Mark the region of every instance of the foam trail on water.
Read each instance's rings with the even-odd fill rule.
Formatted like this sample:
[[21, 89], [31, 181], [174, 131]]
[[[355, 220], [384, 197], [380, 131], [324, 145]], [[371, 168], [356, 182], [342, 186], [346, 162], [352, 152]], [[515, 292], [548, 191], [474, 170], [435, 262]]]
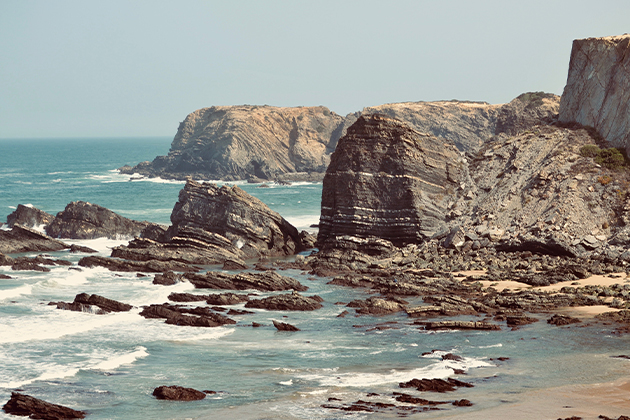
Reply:
[[119, 355], [108, 360], [99, 363], [93, 367], [93, 369], [104, 370], [113, 370], [117, 368], [122, 365], [130, 364], [137, 360], [148, 356], [149, 354], [144, 346], [139, 346], [132, 352], [127, 354]]
[[32, 294], [32, 285], [23, 285], [16, 288], [4, 290], [0, 290], [0, 300], [10, 299], [19, 296], [24, 295], [28, 295]]

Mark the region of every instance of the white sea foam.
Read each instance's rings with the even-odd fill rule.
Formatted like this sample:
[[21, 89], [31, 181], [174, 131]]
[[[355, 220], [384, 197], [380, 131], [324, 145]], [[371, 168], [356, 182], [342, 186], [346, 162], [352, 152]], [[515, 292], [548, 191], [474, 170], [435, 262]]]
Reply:
[[495, 348], [502, 347], [503, 345], [502, 343], [498, 343], [498, 344], [484, 346], [480, 346], [477, 348]]
[[0, 290], [0, 300], [4, 300], [14, 298], [18, 296], [24, 295], [28, 295], [32, 294], [32, 285], [23, 285], [12, 289]]
[[88, 247], [98, 251], [100, 253], [109, 255], [112, 248], [121, 245], [126, 245], [129, 241], [126, 239], [119, 239], [97, 238], [99, 239], [73, 240], [72, 239], [71, 243]]
[[104, 370], [110, 371], [115, 369], [122, 365], [131, 364], [137, 360], [148, 356], [149, 354], [144, 346], [139, 346], [133, 352], [126, 354], [118, 355], [111, 358], [107, 360], [101, 362], [92, 367], [93, 369]]
[[292, 380], [284, 381], [280, 381], [279, 384], [285, 386], [292, 386], [293, 384], [293, 380], [291, 379]]
[[313, 225], [319, 224], [320, 218], [320, 214], [314, 214], [312, 215], [290, 216], [285, 217], [286, 220], [294, 226], [299, 229], [309, 228]]
[[304, 375], [300, 378], [317, 381], [322, 386], [351, 387], [384, 385], [384, 384], [408, 381], [414, 378], [425, 378], [432, 379], [439, 378], [443, 379], [447, 378], [453, 374], [453, 368], [465, 370], [482, 367], [493, 366], [483, 361], [470, 358], [465, 358], [460, 361], [441, 361], [428, 366], [407, 371], [393, 370], [386, 373], [362, 372], [337, 373], [332, 375], [328, 374], [320, 374]]

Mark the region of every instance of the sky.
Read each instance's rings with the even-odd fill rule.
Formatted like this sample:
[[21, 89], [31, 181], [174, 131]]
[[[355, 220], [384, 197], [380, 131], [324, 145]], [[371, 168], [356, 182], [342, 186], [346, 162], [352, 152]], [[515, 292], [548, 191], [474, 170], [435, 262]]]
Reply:
[[484, 1], [469, 0], [413, 1], [360, 0], [214, 1], [110, 0], [106, 1], [66, 0], [0, 0], [0, 138], [173, 136], [188, 113], [214, 105], [324, 106], [341, 115], [384, 103], [457, 99], [504, 103], [527, 91], [543, 91], [561, 94], [566, 82], [572, 40], [581, 38], [617, 35], [630, 32], [630, 0]]

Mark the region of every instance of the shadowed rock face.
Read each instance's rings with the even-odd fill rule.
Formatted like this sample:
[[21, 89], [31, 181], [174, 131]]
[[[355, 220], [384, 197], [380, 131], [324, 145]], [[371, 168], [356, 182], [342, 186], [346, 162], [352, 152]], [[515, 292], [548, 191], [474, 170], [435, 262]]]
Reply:
[[377, 237], [390, 241], [397, 246], [420, 242], [444, 228], [446, 205], [447, 199], [456, 197], [456, 192], [467, 179], [467, 170], [459, 153], [453, 144], [447, 140], [419, 133], [401, 121], [379, 114], [361, 117], [348, 129], [348, 133], [340, 140], [333, 155], [323, 183], [321, 219], [318, 240], [320, 247], [337, 236], [348, 235], [362, 238]]
[[54, 216], [50, 214], [31, 206], [27, 206], [19, 204], [16, 210], [7, 216], [7, 223], [10, 228], [17, 224], [31, 228], [36, 226], [47, 225], [53, 221]]
[[139, 235], [141, 231], [150, 224], [147, 222], [139, 222], [123, 217], [104, 207], [86, 202], [80, 201], [68, 203], [64, 211], [58, 213], [54, 220], [46, 228], [46, 233], [53, 237], [76, 239], [92, 239], [104, 237], [115, 239], [121, 236], [126, 237]]
[[559, 118], [561, 122], [577, 122], [583, 125], [593, 127], [608, 141], [615, 147], [622, 147], [630, 152], [630, 35], [574, 40], [572, 49], [567, 82], [561, 100]]
[[83, 411], [74, 410], [70, 408], [54, 404], [23, 394], [13, 392], [9, 401], [2, 408], [6, 413], [21, 416], [28, 417], [34, 419], [54, 420], [75, 419], [84, 419], [87, 413]]

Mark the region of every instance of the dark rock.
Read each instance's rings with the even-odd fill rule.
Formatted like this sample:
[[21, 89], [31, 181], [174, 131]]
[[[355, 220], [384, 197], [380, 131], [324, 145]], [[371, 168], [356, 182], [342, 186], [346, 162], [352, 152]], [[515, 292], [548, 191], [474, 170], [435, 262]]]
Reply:
[[28, 395], [12, 392], [11, 398], [2, 408], [6, 413], [18, 416], [27, 416], [33, 419], [54, 420], [77, 419], [84, 419], [87, 413], [59, 405], [53, 404], [33, 397]]
[[157, 260], [139, 261], [129, 261], [116, 258], [112, 258], [96, 256], [89, 256], [81, 259], [78, 263], [79, 266], [91, 268], [97, 266], [105, 267], [111, 271], [131, 272], [136, 271], [142, 272], [161, 273], [169, 271], [180, 271], [184, 272], [199, 271], [199, 268], [183, 263], [175, 261], [161, 261]]
[[307, 311], [310, 311], [322, 308], [322, 297], [317, 296], [304, 297], [294, 290], [293, 293], [273, 296], [262, 299], [252, 299], [245, 304], [245, 308], [255, 308], [271, 310]]
[[363, 315], [386, 315], [398, 312], [404, 311], [404, 307], [398, 302], [375, 297], [371, 297], [365, 300], [354, 300], [346, 306], [356, 308], [356, 313]]
[[134, 306], [126, 304], [94, 294], [90, 295], [86, 293], [82, 293], [77, 295], [72, 303], [61, 302], [57, 302], [57, 308], [67, 310], [100, 314], [104, 314], [112, 312], [126, 312], [132, 309]]
[[453, 353], [448, 353], [442, 356], [442, 360], [447, 360], [460, 361], [464, 359], [461, 356], [452, 354]]
[[473, 385], [453, 378], [448, 378], [447, 380], [439, 379], [428, 379], [412, 379], [411, 381], [399, 383], [399, 387], [404, 388], [415, 388], [419, 391], [446, 392], [454, 391], [458, 387], [473, 387]]
[[156, 397], [157, 399], [166, 400], [189, 401], [200, 400], [204, 399], [206, 397], [206, 393], [196, 390], [192, 388], [187, 388], [179, 386], [161, 386], [156, 388], [155, 388], [152, 395]]
[[60, 251], [69, 248], [69, 245], [55, 239], [53, 239], [37, 231], [30, 228], [15, 224], [10, 231], [0, 230], [0, 253], [8, 254], [30, 252], [45, 252]]
[[292, 325], [285, 323], [280, 322], [273, 320], [273, 324], [275, 328], [279, 331], [287, 331], [291, 332], [300, 331], [300, 329]]
[[219, 272], [212, 272], [210, 271], [204, 274], [186, 274], [185, 278], [191, 282], [197, 288], [219, 289], [230, 290], [245, 290], [252, 289], [262, 291], [279, 291], [290, 290], [305, 291], [309, 288], [302, 285], [296, 280], [292, 278], [280, 275], [273, 271], [268, 271], [257, 273], [244, 272], [236, 274], [231, 274]]
[[0, 274], [0, 279], [11, 279], [13, 278], [9, 276], [4, 274]]
[[138, 236], [143, 229], [148, 225], [148, 222], [138, 222], [123, 217], [101, 206], [81, 201], [68, 203], [64, 211], [58, 213], [54, 220], [46, 227], [46, 233], [51, 236], [57, 238], [84, 239], [92, 239], [104, 237], [115, 239], [122, 236], [128, 237]]
[[16, 224], [31, 228], [50, 224], [53, 220], [54, 216], [50, 214], [31, 206], [26, 206], [18, 203], [17, 209], [7, 216], [7, 225], [12, 228]]
[[414, 397], [411, 395], [403, 393], [399, 393], [395, 392], [396, 398], [395, 396], [396, 401], [417, 405], [434, 405], [447, 404], [447, 402], [434, 401], [428, 400], [421, 398]]
[[347, 135], [340, 139], [324, 178], [322, 197], [322, 212], [319, 225], [318, 242], [320, 248], [335, 247], [335, 237], [344, 235], [355, 236], [362, 238], [375, 237], [390, 241], [396, 246], [421, 242], [444, 228], [446, 207], [443, 199], [430, 199], [429, 195], [451, 197], [466, 177], [465, 167], [455, 146], [447, 140], [419, 133], [399, 120], [376, 114], [361, 117], [348, 130]]
[[248, 268], [248, 266], [247, 265], [240, 262], [235, 261], [231, 260], [227, 260], [223, 265], [222, 269], [225, 270], [243, 270]]
[[258, 328], [264, 326], [261, 324], [256, 322], [252, 322], [252, 327], [254, 328]]
[[462, 400], [457, 400], [452, 403], [452, 405], [460, 407], [466, 407], [473, 406], [473, 403], [466, 399], [460, 399]]
[[154, 223], [150, 223], [140, 232], [140, 237], [143, 238], [159, 242], [162, 242], [167, 231], [167, 228], [161, 225]]
[[552, 317], [547, 320], [547, 324], [552, 324], [558, 326], [562, 326], [580, 322], [582, 321], [577, 318], [571, 317], [566, 315], [554, 314]]
[[161, 274], [157, 274], [155, 275], [152, 283], [159, 285], [172, 285], [176, 284], [181, 280], [182, 276], [181, 274], [178, 274], [171, 271], [168, 271]]
[[469, 329], [474, 330], [499, 330], [502, 328], [498, 325], [482, 321], [437, 321], [435, 322], [429, 322], [425, 323], [425, 329], [429, 330], [450, 329], [461, 329], [465, 330]]
[[74, 244], [73, 243], [70, 247], [70, 252], [73, 253], [97, 253], [98, 251], [88, 247]]
[[[188, 309], [177, 306], [166, 304], [159, 305], [151, 305], [143, 309], [139, 314], [146, 318], [163, 318], [167, 324], [184, 326], [207, 327], [215, 327], [230, 324], [234, 324], [237, 322], [220, 314], [212, 313], [206, 308], [200, 307], [192, 309]], [[193, 316], [185, 315], [185, 313], [192, 313], [203, 314], [200, 316]]]
[[506, 319], [508, 328], [509, 327], [515, 327], [529, 324], [533, 323], [538, 322], [538, 319], [522, 315], [520, 316], [508, 316]]
[[208, 297], [208, 295], [199, 295], [188, 293], [174, 293], [169, 294], [168, 299], [175, 302], [190, 302], [205, 301]]
[[254, 314], [256, 313], [252, 311], [242, 310], [230, 309], [227, 311], [227, 315], [230, 316], [250, 315]]
[[235, 305], [241, 303], [248, 302], [250, 298], [246, 295], [242, 295], [231, 293], [224, 293], [220, 294], [211, 294], [207, 296], [206, 302], [211, 305]]

